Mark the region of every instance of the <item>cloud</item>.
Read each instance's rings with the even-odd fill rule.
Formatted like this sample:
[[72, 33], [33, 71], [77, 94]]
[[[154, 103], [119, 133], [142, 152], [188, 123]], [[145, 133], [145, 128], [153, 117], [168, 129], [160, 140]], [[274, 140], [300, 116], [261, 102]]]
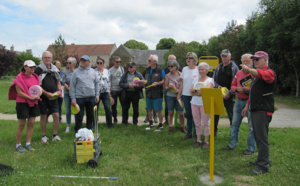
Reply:
[[179, 0], [147, 0], [143, 1], [133, 0], [112, 0], [108, 1], [100, 0], [91, 0], [87, 1], [77, 0], [57, 0], [47, 1], [29, 0], [25, 1], [19, 0], [13, 1], [4, 1], [0, 3], [0, 17], [1, 25], [5, 28], [0, 34], [4, 46], [10, 47], [12, 45], [18, 50], [23, 51], [30, 48], [33, 49], [34, 55], [38, 56], [61, 34], [67, 43], [84, 44], [100, 44], [115, 43], [118, 45], [125, 43], [128, 39], [135, 39], [148, 45], [150, 49], [154, 49], [161, 38], [172, 38], [179, 42], [183, 41], [187, 42], [208, 40], [211, 36], [218, 35], [225, 29], [228, 22], [235, 20], [240, 24], [244, 24], [246, 19], [252, 12], [256, 10], [259, 0], [250, 1], [246, 0], [230, 0], [226, 1], [212, 0], [208, 1], [194, 0], [181, 1]]

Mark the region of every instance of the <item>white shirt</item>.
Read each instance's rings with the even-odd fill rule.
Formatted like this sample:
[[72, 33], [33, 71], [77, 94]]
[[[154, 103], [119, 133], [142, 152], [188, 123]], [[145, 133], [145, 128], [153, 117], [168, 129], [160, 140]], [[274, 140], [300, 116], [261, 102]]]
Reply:
[[195, 69], [189, 69], [188, 66], [186, 67], [184, 67], [181, 74], [181, 78], [183, 79], [183, 84], [182, 95], [189, 96], [191, 96], [190, 91], [191, 85], [192, 87], [192, 82], [196, 79], [197, 79], [197, 81], [200, 76], [198, 70], [197, 66]]
[[[192, 96], [191, 102], [190, 103], [194, 105], [203, 106], [203, 103], [202, 96]], [[209, 77], [210, 78], [208, 78], [203, 82], [207, 85], [209, 84], [214, 82], [212, 81], [213, 79]], [[196, 81], [192, 84], [195, 88], [195, 85], [199, 82], [197, 81]]]

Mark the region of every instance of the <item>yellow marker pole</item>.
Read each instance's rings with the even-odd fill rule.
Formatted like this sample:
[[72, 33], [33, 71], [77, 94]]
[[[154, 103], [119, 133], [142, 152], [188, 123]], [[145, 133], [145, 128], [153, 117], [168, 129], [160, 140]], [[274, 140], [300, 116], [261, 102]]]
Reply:
[[210, 138], [210, 181], [213, 181], [214, 167], [214, 124], [215, 126], [214, 119], [214, 97], [211, 97], [210, 110], [210, 121], [211, 125], [210, 126], [211, 130], [209, 131], [211, 131]]

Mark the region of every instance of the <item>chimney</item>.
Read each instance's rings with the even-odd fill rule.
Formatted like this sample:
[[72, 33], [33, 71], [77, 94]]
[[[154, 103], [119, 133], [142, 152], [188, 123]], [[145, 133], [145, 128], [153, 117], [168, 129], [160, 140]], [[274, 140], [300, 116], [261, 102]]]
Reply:
[[71, 43], [71, 45], [75, 45], [75, 43]]

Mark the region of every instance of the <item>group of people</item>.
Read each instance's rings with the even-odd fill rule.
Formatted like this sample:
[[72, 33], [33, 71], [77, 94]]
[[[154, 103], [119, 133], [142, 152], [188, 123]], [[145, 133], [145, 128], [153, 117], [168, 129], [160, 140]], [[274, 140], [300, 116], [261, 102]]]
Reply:
[[[185, 135], [182, 140], [192, 138], [196, 140], [194, 147], [209, 148], [210, 125], [209, 121], [210, 115], [205, 113], [199, 83], [203, 84], [202, 88], [221, 88], [226, 87], [229, 91], [223, 97], [224, 103], [230, 123], [230, 144], [222, 149], [227, 150], [233, 150], [237, 146], [239, 130], [243, 117], [248, 116], [249, 133], [247, 142], [248, 148], [244, 151], [244, 155], [252, 155], [255, 151], [255, 145], [258, 149], [258, 156], [257, 161], [249, 163], [259, 166], [251, 172], [257, 174], [267, 173], [270, 165], [268, 137], [268, 127], [274, 111], [274, 89], [276, 81], [275, 74], [268, 66], [268, 53], [259, 50], [255, 55], [245, 54], [241, 57], [241, 71], [232, 59], [229, 49], [224, 49], [221, 53], [222, 61], [214, 72], [213, 77], [208, 76], [210, 66], [205, 62], [198, 63], [198, 56], [192, 52], [188, 52], [186, 56], [186, 66], [182, 69], [173, 54], [168, 57], [168, 65], [165, 70], [158, 66], [158, 55], [149, 55], [148, 66], [142, 74], [136, 70], [136, 62], [128, 62], [126, 73], [121, 64], [121, 57], [113, 56], [113, 66], [109, 69], [104, 68], [105, 59], [98, 57], [96, 62], [97, 69], [91, 68], [89, 55], [81, 56], [78, 68], [76, 67], [77, 61], [74, 57], [67, 58], [67, 69], [63, 73], [60, 69], [60, 62], [56, 60], [55, 65], [51, 63], [52, 59], [52, 53], [48, 51], [43, 52], [41, 65], [36, 66], [32, 60], [25, 61], [20, 73], [14, 81], [9, 90], [9, 99], [16, 99], [17, 116], [19, 124], [16, 134], [16, 150], [20, 152], [32, 151], [31, 139], [35, 117], [40, 116], [41, 138], [42, 143], [48, 143], [49, 139], [46, 135], [46, 121], [49, 115], [53, 115], [53, 130], [52, 141], [62, 141], [58, 134], [58, 130], [61, 113], [59, 109], [61, 105], [58, 99], [51, 99], [54, 93], [61, 95], [63, 90], [63, 99], [65, 103], [67, 128], [65, 132], [71, 132], [71, 106], [79, 106], [79, 111], [75, 116], [75, 134], [81, 127], [85, 109], [86, 111], [86, 128], [92, 129], [94, 114], [93, 110], [95, 105], [99, 106], [99, 101], [102, 100], [106, 116], [107, 127], [112, 129], [117, 121], [117, 110], [118, 98], [122, 108], [122, 124], [128, 124], [128, 114], [131, 104], [133, 108], [133, 124], [137, 126], [139, 115], [139, 100], [144, 98], [143, 89], [145, 90], [147, 117], [146, 119], [149, 123], [145, 130], [150, 130], [154, 127], [153, 120], [153, 113], [157, 113], [160, 122], [154, 131], [158, 132], [163, 130], [163, 99], [165, 99], [165, 110], [166, 123], [169, 127], [169, 132], [174, 134], [173, 123], [174, 109], [178, 112], [180, 129]], [[42, 86], [42, 96], [31, 97], [27, 89], [34, 85]], [[27, 121], [27, 132], [25, 149], [21, 144], [22, 133]], [[219, 116], [215, 114], [215, 136], [218, 136], [218, 126]], [[204, 133], [204, 142], [200, 139]], [[114, 104], [110, 105], [112, 99]], [[253, 69], [253, 61], [255, 66]]]

